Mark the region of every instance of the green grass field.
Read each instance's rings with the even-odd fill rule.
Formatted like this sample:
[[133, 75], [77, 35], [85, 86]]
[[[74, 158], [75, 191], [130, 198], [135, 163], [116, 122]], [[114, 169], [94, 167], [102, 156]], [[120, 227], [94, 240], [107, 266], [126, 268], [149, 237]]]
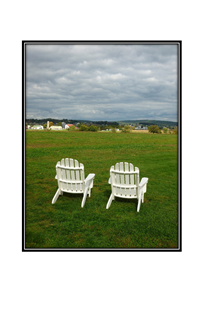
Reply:
[[[178, 248], [178, 148], [177, 135], [171, 134], [166, 135], [133, 133], [129, 134], [117, 133], [85, 132], [72, 132], [26, 131], [26, 159], [25, 234], [25, 248], [96, 248]], [[131, 162], [140, 169], [140, 178], [149, 177], [145, 202], [141, 205], [140, 212], [136, 213], [137, 200], [130, 200], [120, 199], [113, 201], [110, 208], [106, 211], [106, 205], [112, 190], [108, 182], [110, 166], [122, 161]], [[57, 189], [56, 173], [55, 166], [58, 161], [66, 157], [75, 159], [84, 164], [86, 177], [89, 173], [95, 173], [94, 185], [91, 196], [87, 198], [84, 208], [81, 208], [82, 195], [71, 195], [65, 194], [59, 197], [56, 203], [52, 205], [51, 201]]]

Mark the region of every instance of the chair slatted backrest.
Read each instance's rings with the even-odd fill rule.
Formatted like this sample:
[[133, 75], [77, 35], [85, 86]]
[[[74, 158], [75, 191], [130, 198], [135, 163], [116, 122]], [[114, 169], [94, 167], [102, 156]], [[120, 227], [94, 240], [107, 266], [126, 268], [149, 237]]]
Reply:
[[111, 167], [110, 171], [111, 181], [112, 193], [116, 196], [129, 198], [131, 197], [136, 199], [137, 195], [139, 184], [139, 170], [136, 166], [134, 170], [134, 168], [133, 164], [125, 162], [119, 162], [121, 163], [116, 163], [116, 165]]
[[58, 181], [58, 187], [63, 191], [69, 192], [78, 193], [78, 192], [83, 193], [84, 189], [84, 181], [85, 177], [84, 172], [84, 168], [83, 164], [74, 159], [65, 158], [58, 162], [56, 166], [57, 177]]

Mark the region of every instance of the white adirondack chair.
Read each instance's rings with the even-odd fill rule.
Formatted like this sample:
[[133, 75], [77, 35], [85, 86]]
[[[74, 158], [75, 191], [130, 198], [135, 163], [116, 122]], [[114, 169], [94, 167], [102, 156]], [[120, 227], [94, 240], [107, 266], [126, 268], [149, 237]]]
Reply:
[[67, 159], [63, 159], [56, 164], [56, 173], [57, 173], [55, 177], [57, 179], [58, 183], [58, 189], [52, 200], [52, 204], [56, 202], [59, 196], [59, 195], [63, 195], [63, 192], [71, 193], [76, 194], [83, 194], [83, 198], [82, 200], [81, 207], [84, 207], [87, 195], [91, 196], [91, 190], [93, 187], [93, 180], [95, 176], [95, 174], [89, 174], [85, 180], [84, 170], [84, 166], [83, 164], [78, 162], [77, 160], [73, 159], [65, 158]]
[[106, 208], [107, 209], [109, 208], [113, 200], [117, 197], [129, 199], [138, 199], [137, 212], [139, 212], [141, 203], [141, 201], [144, 202], [144, 193], [146, 192], [147, 188], [148, 178], [142, 178], [140, 184], [139, 181], [139, 170], [136, 166], [134, 170], [134, 168], [133, 164], [125, 162], [120, 162], [110, 168], [110, 178], [108, 182], [111, 184], [111, 190], [112, 192], [108, 201]]

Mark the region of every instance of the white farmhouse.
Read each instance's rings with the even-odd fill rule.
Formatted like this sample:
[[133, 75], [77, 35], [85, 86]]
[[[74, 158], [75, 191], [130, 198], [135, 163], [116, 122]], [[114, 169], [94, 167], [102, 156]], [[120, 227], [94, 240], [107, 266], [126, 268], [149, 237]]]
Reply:
[[37, 130], [42, 129], [43, 130], [44, 129], [43, 126], [39, 125], [34, 125], [34, 127], [33, 125], [31, 129]]
[[51, 126], [50, 129], [53, 130], [62, 130], [62, 126]]

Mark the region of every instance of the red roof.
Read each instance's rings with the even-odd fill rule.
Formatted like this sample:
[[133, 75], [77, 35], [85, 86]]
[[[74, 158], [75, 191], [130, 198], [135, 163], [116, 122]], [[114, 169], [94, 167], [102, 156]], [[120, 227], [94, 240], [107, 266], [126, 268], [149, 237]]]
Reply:
[[66, 124], [70, 127], [71, 126], [75, 126], [72, 124]]

